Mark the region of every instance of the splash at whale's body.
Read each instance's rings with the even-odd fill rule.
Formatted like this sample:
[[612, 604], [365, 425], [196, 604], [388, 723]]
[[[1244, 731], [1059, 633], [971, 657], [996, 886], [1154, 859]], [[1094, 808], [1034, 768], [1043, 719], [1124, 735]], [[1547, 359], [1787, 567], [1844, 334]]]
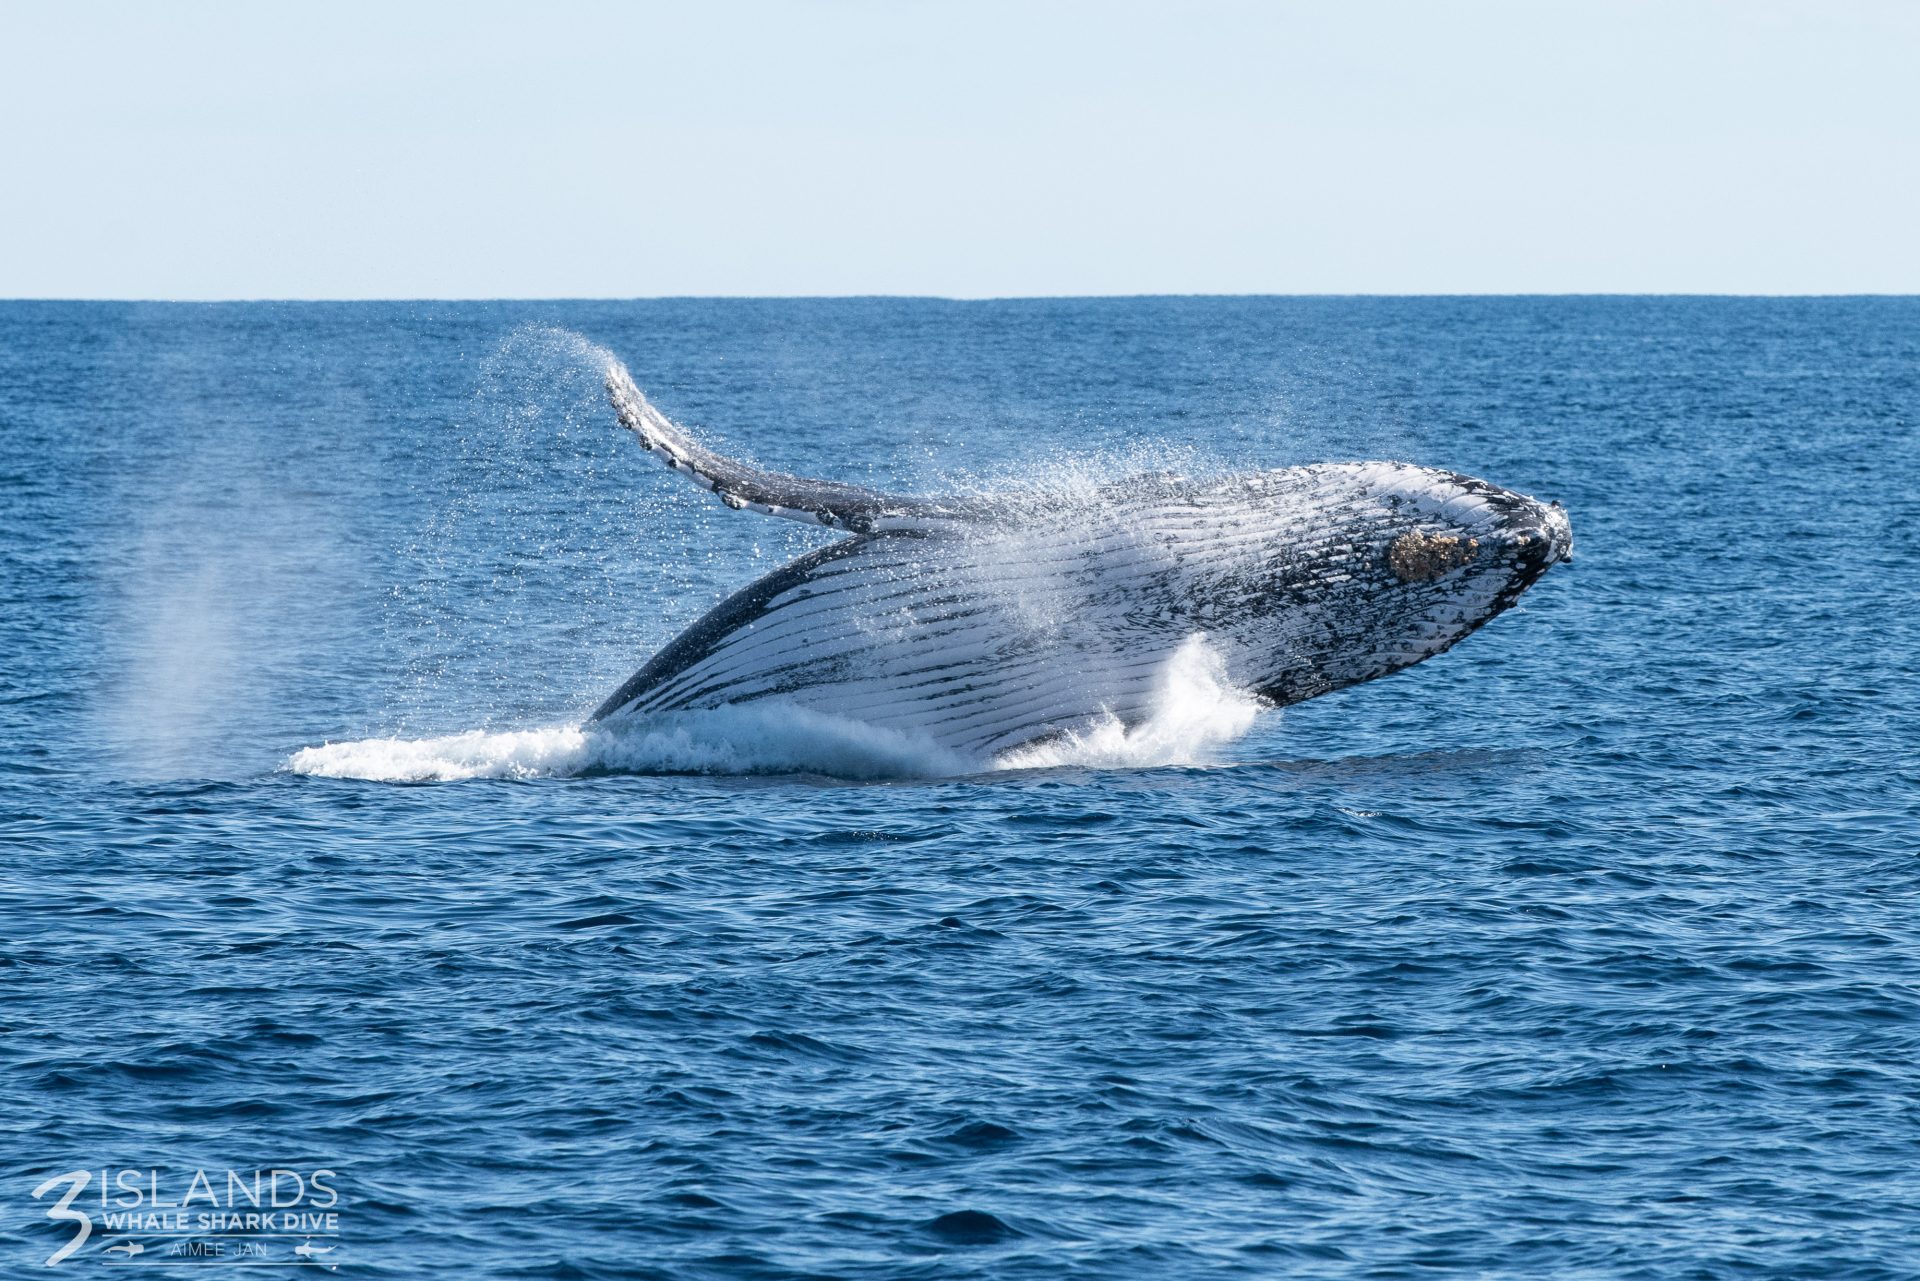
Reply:
[[1203, 481], [1159, 474], [1073, 496], [920, 499], [763, 471], [710, 452], [646, 402], [622, 366], [610, 366], [606, 385], [620, 420], [669, 465], [737, 507], [847, 530], [850, 536], [797, 559], [732, 596], [670, 643], [596, 711], [595, 722], [751, 704], [787, 706], [899, 733], [970, 758], [1028, 757], [1050, 740], [1083, 739], [1105, 725], [1138, 726], [1163, 702], [1170, 667], [1200, 647], [1229, 684], [1277, 706], [1376, 678], [1440, 653], [1505, 609], [1572, 545], [1562, 510], [1463, 475], [1397, 463], [1320, 464]]

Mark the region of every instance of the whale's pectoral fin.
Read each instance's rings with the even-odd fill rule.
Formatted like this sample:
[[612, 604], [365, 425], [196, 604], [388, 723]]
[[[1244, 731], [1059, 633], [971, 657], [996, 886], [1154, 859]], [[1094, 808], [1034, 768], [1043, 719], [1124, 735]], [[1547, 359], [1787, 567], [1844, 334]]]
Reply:
[[729, 506], [861, 533], [897, 528], [909, 528], [967, 519], [966, 504], [893, 495], [842, 482], [805, 478], [757, 468], [707, 449], [647, 401], [623, 365], [614, 362], [606, 373], [606, 389], [620, 422], [667, 465], [717, 494]]

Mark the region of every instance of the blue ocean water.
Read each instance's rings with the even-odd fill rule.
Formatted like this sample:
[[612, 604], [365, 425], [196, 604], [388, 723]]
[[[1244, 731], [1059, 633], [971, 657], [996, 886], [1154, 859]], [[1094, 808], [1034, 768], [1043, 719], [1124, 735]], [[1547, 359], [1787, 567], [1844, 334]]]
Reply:
[[[192, 1275], [255, 1261], [169, 1253], [198, 1234], [109, 1230], [98, 1186], [134, 1169], [140, 1210], [180, 1201], [194, 1171], [331, 1170], [336, 1227], [257, 1239], [274, 1261], [372, 1277], [1909, 1277], [1920, 1272], [1920, 615], [1920, 299], [1380, 299], [251, 305], [0, 304], [0, 1273], [29, 1275], [76, 1233], [46, 1181], [87, 1170], [91, 1237], [57, 1269], [114, 1261]], [[774, 467], [916, 491], [1140, 468], [1390, 457], [1459, 469], [1568, 506], [1578, 555], [1460, 648], [1398, 676], [1288, 709], [1170, 765], [1118, 756], [948, 779], [805, 740], [654, 744], [631, 760], [584, 754], [566, 731], [669, 637], [727, 592], [829, 535], [719, 507], [635, 449], [603, 406], [591, 343], [615, 353], [668, 414]], [[357, 779], [290, 769], [302, 749], [347, 743]]]

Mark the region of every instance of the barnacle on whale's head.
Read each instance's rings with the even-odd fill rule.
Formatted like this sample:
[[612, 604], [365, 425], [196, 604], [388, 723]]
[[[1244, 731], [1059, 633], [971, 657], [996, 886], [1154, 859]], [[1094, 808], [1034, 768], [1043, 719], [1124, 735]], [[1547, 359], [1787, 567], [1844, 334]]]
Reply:
[[1469, 563], [1477, 556], [1480, 544], [1477, 538], [1417, 532], [1411, 532], [1396, 538], [1389, 548], [1389, 565], [1401, 580], [1409, 583], [1430, 581], [1449, 570]]

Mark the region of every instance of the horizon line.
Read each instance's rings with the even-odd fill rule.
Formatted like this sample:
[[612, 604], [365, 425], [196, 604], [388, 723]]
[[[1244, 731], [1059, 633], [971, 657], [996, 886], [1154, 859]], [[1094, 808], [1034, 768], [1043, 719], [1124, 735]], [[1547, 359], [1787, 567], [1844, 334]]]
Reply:
[[295, 305], [686, 302], [825, 302], [892, 301], [938, 302], [958, 305], [1019, 302], [1184, 300], [1511, 299], [1704, 299], [1791, 300], [1920, 299], [1920, 291], [1760, 292], [1722, 291], [1382, 291], [1244, 292], [1037, 294], [963, 296], [926, 293], [767, 294], [551, 295], [286, 296], [158, 297], [134, 296], [0, 296], [0, 304], [128, 304], [181, 306], [283, 304]]

